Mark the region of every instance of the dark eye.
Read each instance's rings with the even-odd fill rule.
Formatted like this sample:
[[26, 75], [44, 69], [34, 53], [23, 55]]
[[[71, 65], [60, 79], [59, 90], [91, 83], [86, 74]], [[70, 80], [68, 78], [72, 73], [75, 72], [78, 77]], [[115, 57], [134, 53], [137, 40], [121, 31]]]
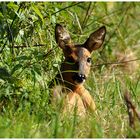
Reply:
[[91, 58], [89, 58], [91, 57], [87, 58], [87, 62], [90, 63], [91, 63]]

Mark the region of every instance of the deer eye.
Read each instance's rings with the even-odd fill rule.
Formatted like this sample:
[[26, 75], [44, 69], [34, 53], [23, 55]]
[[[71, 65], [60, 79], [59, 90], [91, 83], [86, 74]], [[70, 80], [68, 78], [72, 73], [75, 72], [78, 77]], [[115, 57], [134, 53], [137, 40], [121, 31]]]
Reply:
[[87, 62], [90, 63], [91, 63], [91, 58], [89, 58], [91, 57], [87, 58]]

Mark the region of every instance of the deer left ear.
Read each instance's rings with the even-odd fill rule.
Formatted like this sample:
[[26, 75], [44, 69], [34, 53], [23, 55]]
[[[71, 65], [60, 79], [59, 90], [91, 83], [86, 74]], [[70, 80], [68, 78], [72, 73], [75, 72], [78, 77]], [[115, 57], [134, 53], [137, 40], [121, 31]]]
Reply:
[[71, 38], [69, 34], [65, 28], [59, 24], [56, 24], [55, 31], [55, 38], [57, 43], [60, 48], [64, 50], [67, 49], [67, 46], [72, 44]]
[[106, 30], [105, 26], [104, 26], [100, 28], [96, 31], [92, 33], [84, 44], [85, 49], [86, 47], [91, 53], [94, 49], [95, 50], [101, 47], [104, 41], [105, 36], [106, 32]]

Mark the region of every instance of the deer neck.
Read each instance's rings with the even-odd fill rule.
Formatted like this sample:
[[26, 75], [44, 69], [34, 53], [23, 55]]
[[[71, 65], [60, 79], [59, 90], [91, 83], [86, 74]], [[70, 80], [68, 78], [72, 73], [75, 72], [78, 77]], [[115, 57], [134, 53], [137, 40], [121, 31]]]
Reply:
[[79, 90], [84, 88], [83, 84], [75, 84], [70, 81], [69, 81], [66, 79], [65, 78], [66, 76], [62, 73], [58, 74], [57, 73], [56, 80], [58, 85], [61, 85], [69, 89], [74, 92], [80, 91]]

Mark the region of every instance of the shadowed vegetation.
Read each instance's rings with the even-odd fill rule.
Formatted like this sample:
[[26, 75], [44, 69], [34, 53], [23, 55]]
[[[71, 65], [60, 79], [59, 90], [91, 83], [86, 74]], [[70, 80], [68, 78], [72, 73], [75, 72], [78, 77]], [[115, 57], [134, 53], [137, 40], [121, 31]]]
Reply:
[[[140, 137], [140, 123], [136, 118], [135, 129], [129, 126], [129, 118], [124, 99], [124, 94], [127, 89], [131, 95], [131, 99], [138, 110], [140, 107], [140, 72], [139, 68], [140, 58], [139, 54], [140, 52], [140, 2], [80, 2], [1, 2], [0, 5], [0, 137], [19, 138], [115, 138]], [[60, 65], [64, 58], [61, 49], [57, 47], [54, 35], [54, 31], [56, 23], [60, 23], [67, 28], [75, 43], [83, 43], [88, 37], [90, 33], [102, 26], [106, 26], [107, 32], [103, 47], [99, 50], [94, 52], [92, 56], [92, 69], [89, 77], [85, 84], [86, 88], [91, 92], [97, 107], [97, 111], [92, 114], [88, 114], [86, 118], [82, 119], [75, 115], [71, 116], [62, 116], [60, 110], [61, 104], [57, 109], [52, 107], [50, 103], [51, 89], [48, 87], [51, 81], [59, 71]]]

